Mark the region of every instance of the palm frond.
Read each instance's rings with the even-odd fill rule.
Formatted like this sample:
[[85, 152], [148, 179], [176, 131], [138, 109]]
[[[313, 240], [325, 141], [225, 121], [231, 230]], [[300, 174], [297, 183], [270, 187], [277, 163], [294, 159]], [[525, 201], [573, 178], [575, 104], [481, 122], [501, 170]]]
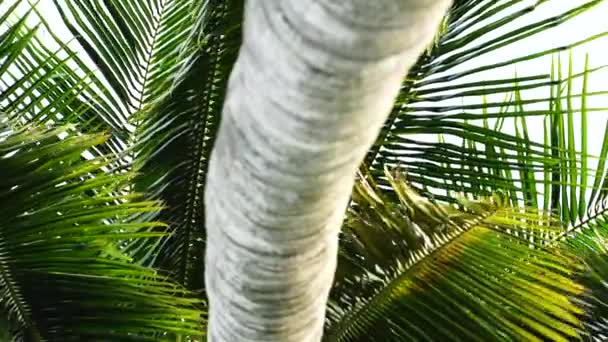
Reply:
[[[139, 116], [153, 104], [171, 94], [173, 76], [187, 61], [182, 51], [189, 34], [196, 23], [196, 5], [184, 0], [137, 1], [129, 4], [119, 1], [89, 2], [85, 1], [53, 1], [54, 6], [73, 40], [67, 41], [57, 33], [59, 29], [50, 24], [48, 15], [41, 13], [38, 4], [30, 5], [24, 2], [9, 0], [16, 9], [26, 9], [36, 27], [44, 28], [46, 36], [42, 37], [35, 33], [30, 23], [23, 25], [23, 31], [30, 33], [31, 38], [14, 60], [11, 75], [4, 77], [5, 83], [12, 88], [4, 92], [6, 96], [26, 90], [30, 96], [26, 98], [18, 97], [9, 104], [21, 118], [48, 120], [64, 123], [78, 123], [78, 127], [85, 132], [110, 131], [112, 136], [106, 143], [98, 147], [98, 154], [111, 153], [122, 157], [121, 164], [129, 168], [132, 157], [125, 157], [125, 152], [133, 154], [133, 125], [137, 126], [140, 121]], [[17, 25], [8, 23], [11, 28]], [[180, 101], [187, 96], [182, 94]]]
[[[120, 157], [112, 169], [123, 167], [137, 170], [140, 176], [133, 181], [135, 188], [153, 199], [162, 201], [166, 208], [159, 216], [149, 215], [148, 219], [158, 219], [171, 224], [173, 237], [160, 239], [133, 239], [120, 243], [120, 248], [143, 264], [153, 264], [173, 273], [183, 283], [198, 289], [202, 288], [203, 218], [204, 207], [202, 201], [206, 165], [219, 120], [227, 79], [240, 45], [240, 27], [243, 1], [206, 1], [198, 3], [183, 0], [126, 2], [120, 1], [106, 1], [102, 3], [54, 1], [54, 5], [75, 41], [67, 42], [56, 34], [38, 7], [25, 6], [36, 20], [49, 34], [44, 43], [33, 33], [13, 62], [15, 71], [6, 77], [7, 89], [0, 94], [11, 99], [3, 109], [17, 114], [23, 122], [41, 121], [45, 122], [76, 123], [82, 132], [110, 131], [110, 139], [88, 151], [95, 155], [113, 154]], [[14, 94], [26, 91], [37, 94], [36, 100], [22, 96], [13, 100]], [[25, 22], [21, 28], [12, 23], [9, 28], [25, 32], [33, 32]]]
[[[598, 220], [605, 220], [608, 216], [608, 209], [606, 205], [607, 185], [606, 180], [606, 159], [608, 155], [608, 129], [602, 137], [592, 137], [588, 135], [588, 79], [586, 75], [582, 83], [581, 110], [579, 115], [574, 114], [572, 100], [573, 85], [570, 81], [563, 87], [553, 86], [552, 93], [556, 95], [550, 113], [547, 117], [547, 135], [546, 142], [555, 158], [561, 162], [545, 172], [543, 181], [544, 185], [545, 207], [550, 210], [555, 211], [569, 228], [563, 235], [584, 229]], [[590, 154], [589, 143], [597, 139], [604, 140], [599, 156], [595, 157]], [[553, 78], [562, 79], [561, 71], [561, 57], [557, 62]], [[572, 74], [573, 62], [571, 56], [568, 65], [568, 75]], [[564, 108], [567, 113], [565, 118], [557, 113]], [[589, 59], [587, 55], [585, 66], [585, 71], [589, 70]]]
[[141, 220], [141, 215], [161, 209], [158, 203], [143, 200], [135, 194], [121, 194], [120, 190], [134, 177], [130, 173], [110, 174], [102, 170], [112, 162], [106, 159], [83, 160], [81, 153], [105, 140], [104, 135], [79, 135], [74, 128], [41, 129], [28, 126], [9, 126], [7, 120], [2, 120], [0, 132], [0, 206], [3, 210], [0, 225], [0, 308], [7, 315], [14, 330], [29, 341], [106, 340], [129, 340], [137, 338], [153, 340], [176, 334], [197, 336], [203, 333], [201, 300], [192, 298], [187, 291], [153, 270], [133, 264], [128, 257], [115, 249], [115, 241], [131, 238], [155, 237], [159, 233], [141, 233], [143, 228], [161, 224]]
[[[527, 61], [554, 54], [608, 35], [602, 33], [557, 47], [506, 60], [499, 59], [483, 63], [482, 59], [497, 53], [506, 46], [516, 46], [519, 42], [549, 30], [593, 8], [603, 1], [586, 1], [559, 15], [530, 22], [525, 20], [539, 9], [551, 5], [551, 0], [537, 1], [534, 5], [524, 1], [456, 1], [447, 17], [435, 43], [410, 71], [405, 80], [396, 105], [376, 143], [366, 158], [372, 174], [385, 184], [383, 166], [402, 166], [408, 170], [408, 179], [422, 191], [432, 193], [444, 200], [454, 200], [448, 193], [457, 192], [488, 196], [497, 188], [516, 194], [520, 200], [533, 199], [528, 190], [513, 182], [504, 171], [531, 173], [553, 165], [557, 162], [542, 142], [527, 139], [522, 132], [518, 135], [496, 128], [508, 117], [518, 122], [522, 117], [546, 116], [547, 110], [522, 110], [522, 105], [552, 104], [551, 96], [531, 99], [516, 98], [513, 94], [536, 90], [549, 90], [552, 85], [564, 86], [573, 79], [579, 79], [593, 70], [559, 79], [551, 79], [550, 73], [500, 78], [479, 79], [478, 75], [488, 75], [487, 71], [499, 70]], [[561, 108], [561, 114], [582, 112], [580, 107]], [[439, 134], [443, 135], [443, 142], [428, 138]], [[599, 111], [603, 108], [586, 108], [586, 112]], [[583, 96], [579, 93], [570, 93], [571, 98]], [[502, 96], [504, 101], [487, 101]], [[522, 156], [527, 160], [527, 164], [521, 164]], [[444, 179], [446, 174], [450, 175], [449, 182]]]
[[162, 211], [158, 219], [171, 225], [173, 233], [170, 238], [159, 240], [157, 246], [141, 245], [136, 241], [127, 248], [143, 263], [151, 263], [158, 267], [171, 271], [180, 282], [194, 289], [202, 289], [204, 281], [204, 208], [203, 197], [207, 165], [218, 127], [229, 75], [240, 45], [240, 25], [242, 18], [243, 3], [239, 0], [219, 2], [210, 1], [201, 3], [197, 11], [198, 22], [194, 25], [182, 53], [182, 58], [186, 61], [172, 79], [172, 92], [149, 108], [142, 117], [137, 130], [135, 167], [141, 174], [135, 184], [138, 190], [143, 191], [164, 202], [167, 208]]
[[106, 85], [104, 95], [112, 98], [118, 105], [116, 116], [126, 120], [133, 114], [139, 112], [156, 97], [163, 95], [169, 89], [161, 89], [166, 84], [167, 74], [179, 67], [180, 63], [176, 59], [179, 54], [179, 45], [189, 31], [192, 15], [189, 11], [191, 5], [189, 1], [139, 1], [126, 3], [121, 1], [88, 2], [84, 1], [53, 1], [67, 27], [100, 72]]
[[592, 340], [602, 340], [606, 338], [606, 331], [608, 331], [608, 287], [605, 280], [608, 278], [608, 221], [602, 219], [594, 222], [588, 225], [585, 230], [573, 237], [564, 241], [564, 245], [573, 253], [580, 257], [585, 263], [587, 267], [586, 272], [581, 275], [578, 280], [586, 289], [584, 297], [585, 307], [585, 317], [584, 324], [588, 337]]
[[[546, 232], [561, 231], [559, 222], [534, 210], [510, 207], [500, 197], [472, 202], [466, 201], [461, 209], [435, 203], [418, 195], [401, 179], [396, 180], [388, 173], [393, 191], [382, 190], [363, 179], [355, 191], [356, 205], [344, 228], [341, 257], [328, 315], [326, 341], [480, 340], [566, 340], [578, 336], [582, 330], [581, 318], [583, 311], [570, 297], [582, 294], [583, 287], [570, 279], [583, 269], [575, 256], [552, 245], [546, 245], [547, 250], [530, 246], [542, 244], [544, 234], [532, 236], [536, 226], [542, 226]], [[410, 201], [391, 199], [394, 192]]]
[[[156, 219], [169, 223], [173, 234], [171, 238], [156, 241], [135, 239], [121, 244], [120, 248], [144, 264], [151, 264], [174, 273], [179, 281], [193, 288], [202, 289], [202, 259], [204, 237], [202, 196], [207, 162], [216, 132], [228, 77], [240, 45], [240, 26], [242, 14], [242, 1], [205, 1], [198, 3], [183, 0], [127, 2], [120, 1], [107, 1], [102, 3], [53, 1], [67, 27], [85, 52], [85, 58], [75, 58], [77, 65], [71, 68], [90, 75], [92, 86], [86, 90], [86, 96], [98, 105], [89, 116], [105, 118], [116, 124], [112, 136], [115, 149], [100, 152], [120, 154], [125, 151], [132, 155], [121, 163], [137, 170], [141, 176], [134, 180], [135, 188], [156, 200], [163, 201], [166, 208]], [[56, 38], [57, 43], [69, 51], [74, 51]], [[88, 58], [98, 71], [90, 71]]]
[[0, 20], [0, 33], [4, 34], [3, 47], [0, 51], [0, 60], [4, 61], [0, 73], [0, 109], [12, 120], [17, 120], [23, 123], [77, 123], [80, 131], [92, 133], [104, 131], [112, 131], [112, 136], [103, 144], [93, 148], [100, 155], [107, 153], [117, 154], [124, 149], [124, 142], [126, 138], [122, 121], [111, 114], [112, 109], [104, 108], [97, 95], [101, 82], [95, 75], [77, 56], [76, 51], [53, 35], [51, 39], [41, 37], [39, 33], [42, 29], [48, 29], [48, 24], [36, 9], [26, 2], [8, 0], [7, 9]]

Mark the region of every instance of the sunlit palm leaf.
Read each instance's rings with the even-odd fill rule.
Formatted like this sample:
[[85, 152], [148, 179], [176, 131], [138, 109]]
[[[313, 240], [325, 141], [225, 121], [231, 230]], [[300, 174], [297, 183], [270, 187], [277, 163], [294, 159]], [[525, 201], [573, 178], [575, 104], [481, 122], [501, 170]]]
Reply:
[[354, 193], [358, 205], [352, 209], [354, 213], [345, 225], [340, 264], [329, 311], [326, 340], [332, 341], [477, 340], [481, 341], [510, 339], [521, 340], [563, 340], [577, 336], [582, 329], [580, 321], [583, 311], [569, 297], [581, 294], [583, 287], [570, 279], [581, 267], [573, 255], [547, 244], [548, 250], [530, 247], [530, 236], [512, 233], [516, 229], [534, 231], [536, 226], [543, 225], [546, 232], [561, 230], [557, 222], [535, 211], [508, 207], [498, 197], [478, 202], [466, 202], [462, 211], [449, 206], [436, 204], [415, 194], [403, 180], [395, 180], [388, 174], [394, 192], [412, 200], [395, 202], [391, 194], [363, 181]]
[[[101, 170], [110, 162], [103, 159], [83, 161], [81, 154], [89, 148], [104, 141], [104, 136], [79, 136], [70, 128], [52, 129], [10, 128], [5, 120], [0, 122], [0, 206], [3, 212], [0, 224], [0, 304], [15, 330], [22, 331], [25, 340], [65, 341], [70, 340], [129, 340], [139, 336], [158, 341], [158, 333], [192, 335], [201, 334], [202, 328], [200, 301], [189, 297], [189, 293], [152, 270], [134, 265], [128, 258], [114, 248], [115, 241], [130, 238], [154, 237], [155, 233], [141, 233], [142, 228], [161, 224], [140, 221], [140, 215], [161, 209], [157, 203], [143, 201], [135, 195], [120, 195], [119, 191], [133, 176], [129, 174], [111, 175]], [[69, 134], [63, 141], [57, 137], [62, 134]]]
[[[572, 9], [560, 15], [524, 24], [526, 18], [536, 10], [550, 5], [552, 1], [537, 1], [534, 5], [524, 1], [481, 1], [456, 1], [447, 17], [435, 43], [410, 71], [405, 81], [396, 105], [379, 138], [367, 157], [367, 165], [371, 165], [371, 172], [383, 184], [383, 165], [401, 165], [408, 170], [408, 179], [425, 191], [430, 191], [445, 200], [453, 199], [448, 193], [452, 191], [488, 195], [497, 187], [514, 192], [518, 198], [532, 200], [531, 189], [522, 189], [520, 184], [514, 184], [502, 170], [508, 170], [528, 176], [534, 170], [540, 170], [556, 162], [541, 142], [527, 140], [523, 132], [518, 135], [484, 124], [484, 120], [540, 116], [548, 114], [543, 110], [521, 110], [522, 105], [552, 102], [549, 92], [550, 86], [559, 82], [564, 85], [573, 78], [581, 79], [582, 75], [572, 75], [559, 81], [551, 78], [549, 74], [521, 75], [512, 78], [479, 80], [474, 77], [485, 71], [503, 68], [558, 52], [607, 35], [603, 33], [555, 48], [510, 59], [494, 61], [484, 65], [475, 61], [506, 46], [515, 45], [525, 39], [551, 29], [598, 5], [602, 0], [573, 4]], [[546, 98], [530, 99], [516, 98], [514, 93], [534, 89], [547, 89]], [[505, 101], [485, 101], [484, 96], [507, 96]], [[562, 108], [561, 113], [579, 113], [581, 108]], [[427, 137], [442, 134], [445, 140], [439, 143]], [[587, 112], [597, 111], [602, 108], [586, 108]], [[527, 165], [520, 163], [522, 156], [528, 161]], [[450, 182], [443, 181], [447, 174]], [[570, 96], [580, 96], [577, 92]]]
[[[0, 107], [8, 116], [23, 122], [49, 122], [78, 123], [80, 131], [89, 132], [112, 131], [112, 136], [107, 142], [94, 148], [102, 153], [118, 153], [124, 149], [124, 120], [112, 114], [112, 107], [105, 107], [98, 97], [100, 81], [88, 67], [78, 58], [73, 50], [56, 37], [46, 38], [43, 43], [39, 33], [41, 28], [48, 29], [48, 23], [41, 19], [40, 15], [35, 8], [30, 8], [27, 2], [10, 1], [4, 6], [10, 6], [0, 20], [0, 32], [4, 32], [4, 48], [0, 50], [0, 58], [3, 62], [0, 72]], [[30, 21], [38, 24], [32, 28]]]

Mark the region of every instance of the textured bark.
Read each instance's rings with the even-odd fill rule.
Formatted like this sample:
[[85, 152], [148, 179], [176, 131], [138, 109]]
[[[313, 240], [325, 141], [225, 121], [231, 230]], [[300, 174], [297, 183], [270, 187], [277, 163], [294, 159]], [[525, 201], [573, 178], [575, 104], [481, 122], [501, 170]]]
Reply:
[[319, 341], [322, 335], [326, 302], [336, 267], [338, 234], [358, 166], [377, 135], [392, 106], [404, 74], [431, 40], [451, 0], [251, 0], [246, 3], [243, 46], [231, 77], [219, 133], [210, 163], [206, 193], [208, 239], [206, 257], [206, 280], [210, 306], [209, 341]]

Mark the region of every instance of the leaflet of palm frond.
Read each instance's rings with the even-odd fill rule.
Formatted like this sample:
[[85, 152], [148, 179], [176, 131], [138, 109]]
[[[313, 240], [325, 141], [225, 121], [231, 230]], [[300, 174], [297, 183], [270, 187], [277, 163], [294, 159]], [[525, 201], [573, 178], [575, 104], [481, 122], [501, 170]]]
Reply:
[[[589, 137], [588, 132], [588, 101], [589, 97], [585, 95], [588, 88], [588, 77], [583, 77], [583, 95], [580, 100], [581, 106], [580, 115], [576, 115], [570, 94], [574, 93], [574, 84], [569, 80], [564, 88], [556, 86], [552, 87], [552, 93], [555, 98], [551, 105], [551, 115], [547, 115], [545, 130], [545, 143], [549, 146], [554, 158], [559, 158], [561, 162], [545, 172], [544, 179], [545, 207], [558, 212], [562, 220], [572, 230], [576, 230], [585, 226], [585, 222], [605, 218], [607, 213], [605, 205], [606, 185], [605, 178], [606, 165], [605, 161], [608, 153], [608, 129], [602, 137]], [[562, 74], [562, 65], [561, 58], [557, 59], [552, 77], [558, 80], [566, 78], [573, 73], [573, 62], [571, 54], [568, 63], [568, 74], [565, 78]], [[590, 155], [588, 146], [591, 138], [604, 140], [598, 157]], [[591, 159], [597, 160], [596, 169], [590, 168]], [[589, 70], [589, 59], [587, 55], [585, 66], [585, 70]], [[568, 114], [564, 116], [558, 113], [564, 110]]]
[[[573, 90], [572, 82], [568, 82], [566, 88], [553, 87], [552, 92], [556, 99], [551, 107], [557, 111], [564, 105], [569, 111], [565, 121], [561, 115], [552, 114], [546, 119], [545, 132], [545, 143], [551, 147], [555, 156], [564, 159], [560, 166], [544, 172], [545, 206], [556, 211], [568, 226], [567, 230], [560, 235], [564, 245], [583, 260], [587, 267], [587, 272], [582, 275], [579, 280], [586, 288], [584, 300], [586, 312], [584, 323], [589, 340], [602, 339], [608, 325], [608, 314], [605, 309], [608, 296], [605, 282], [608, 257], [606, 242], [608, 234], [608, 208], [606, 204], [607, 186], [606, 159], [608, 155], [608, 123], [605, 131], [596, 169], [591, 171], [588, 166], [589, 162], [588, 145], [589, 144], [587, 110], [587, 96], [582, 96], [581, 101], [580, 132], [577, 140], [574, 122], [575, 118], [571, 110], [572, 104], [568, 97]], [[552, 77], [559, 80], [563, 78], [561, 60], [558, 58]], [[568, 66], [568, 75], [572, 74], [573, 61], [570, 55]], [[583, 95], [588, 86], [588, 78], [583, 79]], [[586, 57], [585, 70], [589, 69], [589, 56]], [[580, 144], [578, 150], [576, 144]]]
[[120, 194], [120, 190], [134, 177], [131, 173], [108, 174], [100, 169], [112, 162], [106, 158], [84, 160], [80, 155], [89, 148], [103, 142], [107, 138], [102, 135], [79, 135], [74, 127], [47, 128], [8, 126], [9, 121], [2, 119], [0, 133], [0, 200], [3, 218], [0, 223], [0, 258], [1, 308], [7, 315], [13, 328], [27, 340], [65, 341], [74, 339], [97, 340], [131, 339], [137, 337], [152, 339], [159, 333], [189, 335], [199, 334], [203, 329], [201, 303], [184, 289], [153, 270], [135, 265], [130, 258], [114, 248], [116, 241], [134, 238], [158, 238], [159, 233], [143, 232], [143, 228], [163, 225], [159, 223], [142, 221], [141, 216], [161, 209], [159, 203], [145, 200], [138, 194]]

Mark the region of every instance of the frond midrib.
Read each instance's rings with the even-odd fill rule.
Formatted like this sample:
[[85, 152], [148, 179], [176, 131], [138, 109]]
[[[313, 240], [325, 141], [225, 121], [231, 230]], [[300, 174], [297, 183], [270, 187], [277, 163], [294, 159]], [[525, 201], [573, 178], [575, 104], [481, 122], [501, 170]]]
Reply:
[[24, 301], [20, 290], [14, 280], [10, 268], [3, 259], [0, 259], [0, 284], [3, 284], [10, 294], [9, 302], [13, 302], [17, 310], [16, 315], [23, 327], [22, 328], [26, 330], [28, 335], [36, 341], [41, 340], [40, 334], [34, 325], [31, 319], [29, 305]]
[[[210, 121], [216, 120], [214, 110], [218, 110], [218, 103], [215, 103], [214, 95], [218, 86], [216, 80], [222, 61], [222, 51], [224, 47], [224, 38], [214, 34], [209, 41], [208, 59], [210, 67], [202, 95], [202, 109], [191, 120], [191, 127], [195, 127], [200, 123], [200, 129], [191, 131], [195, 144], [191, 147], [192, 151], [191, 155], [190, 180], [188, 186], [185, 214], [184, 232], [181, 239], [182, 243], [178, 267], [177, 280], [191, 288], [189, 283], [192, 278], [191, 272], [199, 272], [192, 263], [192, 257], [194, 253], [194, 246], [190, 243], [197, 230], [204, 237], [205, 211], [204, 200], [205, 180], [208, 163], [216, 132], [211, 131]], [[214, 25], [206, 28], [205, 30], [213, 31], [225, 21], [229, 13], [229, 7], [226, 3], [213, 9], [219, 11], [218, 18], [213, 21]]]
[[587, 225], [607, 216], [608, 216], [608, 207], [605, 207], [600, 210], [595, 212], [591, 215], [582, 220], [576, 224], [569, 227], [562, 232], [556, 236], [556, 241], [562, 240], [567, 238], [571, 234], [577, 234], [590, 228]]

